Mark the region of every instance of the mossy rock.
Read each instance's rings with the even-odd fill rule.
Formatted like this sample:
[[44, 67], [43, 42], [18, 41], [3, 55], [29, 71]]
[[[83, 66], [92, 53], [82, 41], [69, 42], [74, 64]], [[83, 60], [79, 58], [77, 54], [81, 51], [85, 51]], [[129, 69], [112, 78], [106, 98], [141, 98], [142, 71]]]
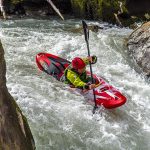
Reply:
[[86, 18], [91, 19], [97, 19], [102, 18], [102, 0], [90, 0], [92, 1], [87, 1], [86, 6], [86, 13], [85, 11], [86, 15]]
[[118, 12], [120, 9], [119, 5], [118, 0], [113, 0], [115, 1], [109, 0], [103, 0], [102, 7], [102, 15], [103, 21], [112, 22], [110, 23], [115, 23], [116, 21], [114, 14], [114, 13], [118, 13]]
[[21, 2], [23, 2], [23, 0], [11, 0], [12, 5], [13, 4], [17, 4]]
[[88, 19], [97, 19], [102, 17], [102, 9], [101, 5], [102, 7], [101, 3], [102, 5], [102, 0], [88, 0], [90, 1], [86, 0], [71, 0], [72, 10], [73, 8], [73, 13], [74, 13], [76, 17], [80, 17], [83, 18], [81, 17], [85, 18], [84, 17]]
[[72, 6], [73, 12], [77, 17], [81, 17], [81, 16], [85, 17], [85, 8], [86, 0], [71, 0], [71, 4]]
[[[115, 13], [117, 13], [120, 8], [119, 5], [118, 0], [113, 0], [115, 1], [109, 0], [71, 0], [72, 7], [73, 9], [73, 13], [78, 17], [86, 17], [88, 19], [101, 19], [105, 21], [111, 21], [115, 22], [114, 12]], [[124, 4], [125, 4], [125, 0], [120, 1]], [[125, 7], [123, 7], [124, 11], [127, 11]]]

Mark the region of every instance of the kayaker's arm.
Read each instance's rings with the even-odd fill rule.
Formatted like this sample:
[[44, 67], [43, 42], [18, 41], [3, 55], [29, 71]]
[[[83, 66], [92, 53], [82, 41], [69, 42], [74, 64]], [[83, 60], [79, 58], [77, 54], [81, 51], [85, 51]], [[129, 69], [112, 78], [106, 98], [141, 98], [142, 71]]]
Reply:
[[85, 89], [89, 89], [89, 85], [88, 85], [79, 78], [79, 76], [72, 71], [70, 70], [68, 70], [67, 73], [67, 78], [70, 82], [70, 83], [76, 87], [76, 88]]

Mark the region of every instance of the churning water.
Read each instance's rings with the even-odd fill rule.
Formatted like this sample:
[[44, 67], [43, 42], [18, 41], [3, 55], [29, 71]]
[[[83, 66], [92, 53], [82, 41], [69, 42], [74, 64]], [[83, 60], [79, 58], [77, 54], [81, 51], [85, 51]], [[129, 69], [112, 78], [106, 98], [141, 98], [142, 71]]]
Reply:
[[33, 134], [36, 144], [37, 150], [146, 150], [150, 149], [150, 90], [149, 85], [134, 69], [133, 65], [129, 60], [126, 47], [124, 45], [124, 40], [131, 32], [131, 30], [125, 28], [121, 29], [115, 27], [107, 28], [105, 23], [93, 22], [87, 22], [90, 23], [106, 27], [106, 30], [99, 30], [98, 33], [90, 32], [90, 45], [91, 55], [95, 54], [98, 58], [98, 62], [93, 67], [93, 72], [100, 76], [103, 76], [109, 83], [117, 88], [126, 95], [128, 99], [126, 104], [119, 108], [111, 110], [101, 109], [99, 113], [92, 115], [92, 110], [93, 106], [87, 104], [82, 96], [68, 90], [67, 86], [61, 83], [44, 73], [38, 71], [35, 61], [36, 54], [40, 52], [46, 52], [54, 54], [70, 60], [76, 56], [87, 56], [87, 52], [86, 45], [82, 31], [76, 32], [74, 31], [81, 26], [81, 21], [73, 19], [69, 19], [65, 21], [52, 20], [21, 19], [23, 20], [9, 20], [1, 22], [1, 30], [0, 35], [4, 48], [7, 67], [7, 85], [10, 92], [17, 102], [27, 118]]

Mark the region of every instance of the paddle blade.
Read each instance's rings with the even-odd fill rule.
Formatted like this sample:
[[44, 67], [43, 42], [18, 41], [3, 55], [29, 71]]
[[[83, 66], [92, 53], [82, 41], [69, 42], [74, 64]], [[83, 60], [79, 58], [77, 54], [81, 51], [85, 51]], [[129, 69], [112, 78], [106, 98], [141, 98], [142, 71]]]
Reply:
[[97, 105], [93, 107], [93, 109], [92, 113], [95, 114], [97, 107], [98, 109]]
[[86, 43], [89, 39], [89, 30], [87, 25], [85, 21], [83, 19], [82, 21], [83, 29], [85, 37]]

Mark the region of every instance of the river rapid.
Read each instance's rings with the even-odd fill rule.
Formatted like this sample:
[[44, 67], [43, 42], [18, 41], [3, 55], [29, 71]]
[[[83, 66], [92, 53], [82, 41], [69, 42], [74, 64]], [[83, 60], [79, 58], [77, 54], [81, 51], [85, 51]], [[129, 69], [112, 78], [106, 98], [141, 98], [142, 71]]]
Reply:
[[106, 23], [100, 22], [86, 22], [89, 24], [96, 24], [107, 28], [104, 30], [100, 30], [96, 33], [90, 31], [90, 40], [89, 40], [91, 55], [95, 54], [98, 58], [98, 62], [93, 67], [93, 72], [99, 76], [103, 77], [112, 85], [121, 91], [127, 98], [126, 104], [116, 109], [109, 110], [102, 108], [94, 115], [92, 113], [93, 106], [87, 103], [83, 97], [75, 92], [71, 92], [66, 85], [57, 81], [53, 78], [44, 73], [39, 71], [35, 62], [35, 56], [40, 52], [46, 52], [54, 54], [70, 60], [76, 56], [87, 56], [87, 49], [83, 33], [81, 32], [75, 32], [75, 30], [81, 26], [81, 20], [73, 19], [69, 19], [64, 21], [56, 20], [20, 19], [22, 20], [8, 20], [0, 22], [0, 37], [4, 46], [7, 69], [7, 86], [9, 91], [16, 101], [27, 118], [36, 143], [37, 150], [150, 150], [150, 89], [149, 84], [140, 74], [135, 71], [135, 67], [128, 57], [127, 49], [124, 45], [124, 41], [132, 31], [132, 30], [125, 28], [122, 29], [115, 27], [108, 28]]

